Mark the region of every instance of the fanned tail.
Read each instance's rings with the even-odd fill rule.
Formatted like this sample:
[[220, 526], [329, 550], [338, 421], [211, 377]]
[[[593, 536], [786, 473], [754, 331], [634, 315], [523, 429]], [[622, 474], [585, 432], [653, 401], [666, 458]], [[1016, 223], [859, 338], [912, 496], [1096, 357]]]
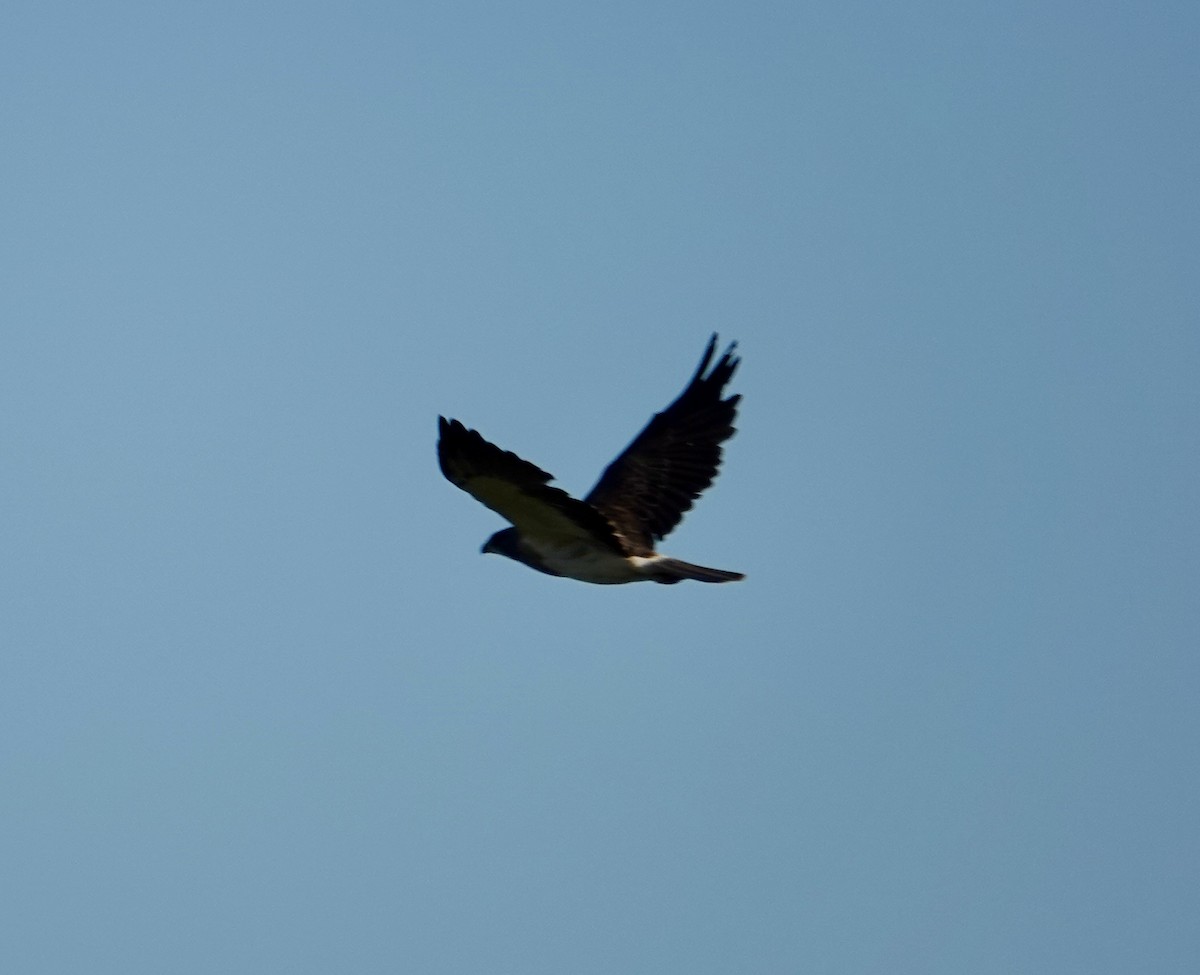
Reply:
[[654, 580], [664, 584], [673, 584], [686, 579], [709, 583], [721, 583], [739, 581], [745, 578], [743, 573], [700, 566], [677, 559], [666, 557], [660, 557], [654, 561]]

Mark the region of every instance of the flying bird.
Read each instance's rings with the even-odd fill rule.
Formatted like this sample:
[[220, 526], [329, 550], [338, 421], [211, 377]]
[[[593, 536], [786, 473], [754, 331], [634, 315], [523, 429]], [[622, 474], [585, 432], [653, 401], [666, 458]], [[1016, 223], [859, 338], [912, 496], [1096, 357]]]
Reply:
[[513, 526], [494, 533], [482, 547], [482, 552], [504, 555], [543, 573], [595, 584], [618, 584], [647, 580], [670, 585], [685, 579], [714, 583], [742, 580], [742, 573], [700, 566], [658, 553], [654, 545], [676, 527], [695, 500], [713, 482], [722, 458], [722, 444], [736, 432], [733, 424], [740, 395], [721, 397], [739, 363], [735, 342], [713, 363], [718, 338], [714, 333], [693, 377], [678, 398], [656, 415], [609, 466], [583, 501], [550, 484], [554, 477], [520, 457], [493, 444], [457, 420], [439, 417], [438, 460], [445, 478], [509, 521]]

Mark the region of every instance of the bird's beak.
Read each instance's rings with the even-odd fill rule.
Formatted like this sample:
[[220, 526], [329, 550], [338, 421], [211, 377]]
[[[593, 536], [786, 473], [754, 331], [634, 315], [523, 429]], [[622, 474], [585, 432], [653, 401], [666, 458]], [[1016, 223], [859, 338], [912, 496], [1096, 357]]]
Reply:
[[481, 554], [489, 554], [495, 551], [492, 547], [490, 538], [481, 548]]

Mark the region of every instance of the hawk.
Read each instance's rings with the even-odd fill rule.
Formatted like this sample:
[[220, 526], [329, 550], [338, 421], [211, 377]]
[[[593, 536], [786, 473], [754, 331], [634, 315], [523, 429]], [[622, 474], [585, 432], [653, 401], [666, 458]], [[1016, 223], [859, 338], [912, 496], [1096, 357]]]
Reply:
[[696, 499], [715, 479], [722, 456], [722, 444], [736, 432], [733, 424], [740, 395], [721, 397], [739, 363], [734, 342], [713, 364], [718, 335], [713, 334], [693, 378], [676, 400], [655, 416], [609, 466], [583, 501], [548, 483], [554, 478], [533, 464], [493, 444], [457, 420], [439, 417], [438, 460], [445, 478], [512, 523], [489, 538], [480, 551], [504, 555], [546, 574], [597, 584], [617, 584], [641, 581], [673, 584], [685, 579], [716, 583], [742, 580], [743, 573], [704, 567], [657, 553], [654, 544], [673, 530]]

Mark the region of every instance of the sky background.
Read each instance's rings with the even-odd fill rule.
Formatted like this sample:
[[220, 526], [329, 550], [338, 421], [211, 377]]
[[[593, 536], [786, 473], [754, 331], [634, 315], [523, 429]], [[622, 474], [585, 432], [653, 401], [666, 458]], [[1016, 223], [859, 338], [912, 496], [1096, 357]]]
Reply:
[[[454, 3], [12, 3], [0, 21], [0, 970], [15, 973], [922, 973], [1193, 973], [1200, 953], [1200, 451], [1199, 7], [1181, 2]], [[740, 342], [742, 413], [719, 480], [663, 547], [672, 555], [749, 574], [740, 585], [586, 587], [478, 551], [501, 520], [441, 479], [433, 456], [437, 414], [455, 416], [583, 492], [649, 417], [680, 391], [713, 331]]]

